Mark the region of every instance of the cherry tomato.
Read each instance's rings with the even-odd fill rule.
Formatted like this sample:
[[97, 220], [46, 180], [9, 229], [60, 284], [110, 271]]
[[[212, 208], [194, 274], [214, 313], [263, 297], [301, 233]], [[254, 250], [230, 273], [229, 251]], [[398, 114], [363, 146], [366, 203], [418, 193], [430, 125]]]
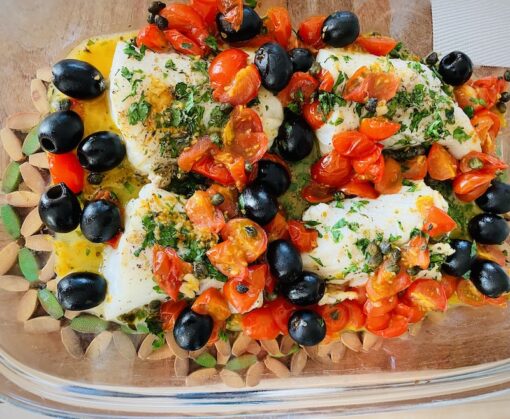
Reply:
[[457, 199], [463, 202], [471, 202], [475, 200], [486, 192], [490, 185], [491, 184], [484, 184], [480, 186], [471, 190], [471, 191], [466, 194], [462, 195], [463, 194], [456, 194]]
[[210, 249], [209, 249], [206, 254], [213, 266], [229, 278], [234, 277], [242, 277], [246, 275], [248, 262], [246, 261], [246, 257], [243, 251], [234, 243], [228, 240], [215, 245]]
[[432, 206], [428, 211], [424, 224], [422, 231], [423, 231], [432, 237], [437, 237], [445, 234], [450, 232], [456, 228], [457, 226], [456, 222], [444, 211], [436, 206]]
[[486, 110], [481, 110], [470, 120], [481, 141], [482, 149], [483, 153], [493, 153], [496, 148], [496, 138], [499, 132], [501, 124], [499, 117], [493, 112]]
[[190, 6], [199, 13], [203, 20], [208, 26], [211, 29], [215, 27], [216, 16], [218, 13], [218, 4], [217, 0], [190, 0]]
[[312, 16], [301, 23], [298, 30], [298, 35], [301, 40], [306, 44], [313, 47], [318, 49], [324, 46], [321, 35], [324, 22], [326, 20], [326, 16]]
[[376, 152], [377, 148], [376, 144], [365, 134], [355, 130], [350, 131], [346, 131], [339, 133], [334, 136], [332, 141], [334, 149], [342, 156], [356, 159], [360, 159], [372, 155]]
[[319, 90], [327, 92], [331, 92], [333, 89], [335, 82], [334, 78], [330, 72], [324, 69], [323, 69], [320, 74], [319, 78], [320, 82], [319, 86]]
[[390, 313], [385, 313], [385, 314], [378, 316], [367, 316], [366, 319], [366, 329], [372, 333], [382, 330], [388, 327], [390, 321], [392, 317]]
[[388, 324], [384, 328], [376, 330], [370, 330], [367, 325], [368, 330], [375, 334], [384, 338], [392, 338], [400, 336], [407, 332], [408, 328], [408, 322], [407, 318], [401, 315], [395, 314], [390, 317]]
[[285, 49], [287, 49], [292, 32], [291, 20], [287, 8], [283, 7], [272, 7], [267, 10], [265, 25], [267, 29], [269, 34], [273, 36], [276, 41]]
[[219, 233], [225, 225], [225, 220], [223, 215], [219, 208], [216, 207], [212, 204], [210, 195], [206, 191], [197, 190], [188, 200], [185, 207], [186, 213], [192, 223], [196, 228], [215, 233]]
[[[352, 159], [351, 161], [355, 172], [360, 175], [369, 175], [369, 179], [365, 180], [372, 180], [376, 181], [381, 179], [384, 171], [384, 159], [382, 156], [382, 152], [383, 146], [379, 144], [376, 144], [376, 148], [373, 153], [362, 158], [356, 159]], [[374, 167], [377, 168], [377, 172], [378, 173], [374, 172]]]
[[448, 299], [455, 293], [459, 279], [453, 276], [445, 274], [442, 274], [442, 278], [441, 278], [440, 282], [443, 287], [447, 300]]
[[498, 100], [501, 93], [506, 90], [507, 84], [505, 80], [501, 78], [494, 76], [490, 76], [481, 78], [472, 82], [472, 85], [476, 91], [477, 97], [483, 101], [481, 105], [487, 109], [491, 108], [495, 105]]
[[292, 220], [288, 222], [288, 229], [291, 240], [294, 246], [298, 249], [300, 253], [308, 252], [312, 250], [317, 247], [318, 232], [314, 229], [310, 229], [305, 227], [303, 223], [299, 221]]
[[323, 305], [318, 307], [317, 311], [325, 321], [327, 334], [331, 335], [344, 329], [347, 325], [349, 321], [349, 310], [343, 303], [339, 303], [334, 305]]
[[370, 300], [375, 301], [395, 295], [406, 288], [411, 284], [411, 280], [408, 274], [402, 268], [399, 273], [390, 272], [387, 268], [389, 262], [385, 262], [376, 270], [375, 274], [371, 275], [367, 281], [366, 288], [367, 295]]
[[460, 161], [460, 170], [464, 173], [480, 169], [497, 171], [498, 170], [505, 170], [508, 166], [506, 163], [495, 156], [480, 152], [472, 151], [463, 157]]
[[228, 303], [232, 307], [239, 313], [244, 313], [250, 310], [257, 300], [260, 294], [264, 289], [266, 283], [266, 279], [269, 274], [268, 265], [264, 264], [248, 266], [247, 276], [229, 279], [225, 284], [223, 288], [223, 292]]
[[400, 85], [400, 80], [394, 73], [376, 72], [372, 72], [365, 66], [358, 69], [348, 80], [345, 86], [343, 94], [344, 99], [361, 103], [365, 103], [370, 98], [375, 98], [379, 100], [384, 100], [388, 101], [394, 97]]
[[47, 153], [48, 159], [49, 169], [53, 185], [62, 182], [63, 182], [76, 194], [80, 193], [83, 189], [84, 183], [84, 170], [80, 164], [77, 157], [74, 153], [70, 152], [69, 153], [55, 154]]
[[163, 32], [154, 24], [150, 24], [139, 30], [136, 40], [136, 44], [139, 48], [143, 45], [151, 50], [158, 52], [165, 51], [168, 47], [168, 42]]
[[386, 118], [381, 116], [377, 117], [365, 118], [361, 120], [359, 131], [364, 134], [368, 137], [374, 140], [379, 141], [384, 140], [394, 135], [399, 131], [401, 126], [400, 123], [393, 122]]
[[[495, 176], [493, 172], [485, 170], [475, 170], [458, 175], [453, 182], [453, 191], [458, 195], [463, 196], [463, 201], [466, 201], [467, 194], [471, 194], [469, 196], [472, 200], [476, 199], [485, 193], [485, 192], [490, 186], [491, 182]], [[477, 191], [474, 194], [473, 191]]]
[[192, 273], [193, 269], [191, 264], [182, 260], [174, 249], [170, 248], [165, 248], [159, 245], [155, 245], [153, 249], [153, 273], [156, 281], [161, 289], [171, 297], [174, 301], [178, 300], [179, 289], [183, 278], [186, 274]]
[[202, 175], [212, 180], [225, 186], [229, 186], [235, 184], [235, 181], [227, 168], [223, 164], [216, 162], [214, 158], [210, 155], [206, 155], [194, 164], [192, 168], [192, 172]]
[[314, 181], [321, 184], [333, 187], [339, 187], [348, 182], [351, 173], [352, 167], [349, 159], [343, 157], [334, 150], [332, 152], [322, 157], [315, 163], [311, 166], [311, 176]]
[[431, 147], [427, 158], [428, 170], [429, 176], [433, 179], [442, 181], [455, 178], [457, 171], [457, 160], [441, 145], [435, 142]]
[[424, 179], [427, 174], [428, 167], [427, 164], [427, 156], [417, 156], [405, 161], [402, 165], [402, 174], [404, 179], [416, 180], [420, 180]]
[[242, 328], [245, 335], [257, 340], [267, 340], [276, 338], [280, 333], [280, 329], [274, 319], [271, 309], [268, 307], [262, 307], [251, 311], [243, 316], [242, 323]]
[[287, 221], [284, 215], [279, 211], [273, 219], [272, 219], [270, 223], [264, 226], [264, 230], [265, 230], [268, 238], [268, 242], [271, 242], [275, 240], [282, 239], [286, 239], [289, 237], [288, 226]]
[[398, 297], [395, 295], [375, 301], [367, 299], [363, 307], [363, 312], [369, 316], [382, 316], [387, 313], [391, 312], [398, 304]]
[[[226, 170], [233, 180], [236, 186], [239, 191], [243, 190], [247, 182], [247, 177], [245, 167], [245, 161], [243, 157], [231, 152], [227, 151], [223, 151], [215, 152], [213, 149], [213, 159], [216, 164], [221, 164]], [[206, 175], [211, 179], [216, 180], [211, 174]], [[218, 180], [218, 182], [228, 186], [229, 184]]]
[[348, 309], [349, 315], [349, 320], [347, 324], [347, 327], [357, 330], [365, 326], [366, 317], [363, 311], [361, 306], [359, 302], [348, 300], [342, 301], [342, 305]]
[[256, 260], [265, 252], [267, 245], [267, 236], [264, 230], [255, 222], [246, 218], [237, 218], [229, 221], [222, 230], [221, 233], [222, 238], [231, 242], [244, 254], [246, 260], [250, 263]]
[[380, 56], [386, 55], [395, 48], [397, 44], [396, 40], [390, 37], [377, 34], [365, 34], [359, 36], [356, 41], [356, 42], [369, 53]]
[[248, 54], [243, 50], [236, 48], [230, 48], [219, 53], [212, 61], [209, 67], [208, 71], [211, 87], [215, 89], [229, 85], [239, 71], [247, 66]]
[[343, 185], [340, 189], [344, 194], [349, 195], [357, 196], [362, 198], [375, 199], [379, 197], [379, 193], [375, 189], [371, 182], [352, 179], [347, 184]]
[[224, 103], [228, 103], [232, 105], [245, 105], [257, 97], [261, 83], [261, 77], [255, 65], [251, 64], [239, 71], [235, 76], [230, 85], [224, 87], [220, 89], [215, 89], [213, 93], [213, 98], [218, 101]]
[[230, 23], [234, 31], [238, 31], [241, 26], [243, 19], [243, 0], [218, 0], [218, 6], [219, 12], [223, 14], [226, 21]]
[[304, 104], [302, 108], [302, 113], [304, 118], [308, 124], [312, 129], [317, 130], [323, 126], [327, 122], [327, 117], [323, 113], [320, 108], [320, 103], [317, 101], [312, 101], [314, 102]]
[[506, 262], [506, 257], [500, 247], [495, 245], [484, 245], [477, 243], [477, 254], [479, 258], [493, 261], [501, 266], [505, 266]]
[[187, 306], [187, 302], [183, 300], [175, 301], [170, 300], [163, 303], [160, 308], [160, 317], [162, 322], [162, 326], [163, 330], [172, 330], [174, 326], [176, 320], [180, 314]]
[[183, 151], [178, 158], [178, 165], [181, 170], [185, 172], [188, 172], [192, 170], [194, 164], [196, 163], [209, 153], [215, 146], [212, 142], [209, 136], [205, 136], [198, 139], [197, 142]]
[[419, 233], [412, 238], [406, 246], [402, 254], [402, 261], [405, 267], [408, 268], [418, 267], [423, 270], [428, 268], [430, 263], [430, 253], [428, 247], [428, 240]]
[[165, 38], [171, 45], [174, 50], [180, 53], [188, 55], [199, 56], [203, 55], [202, 51], [198, 45], [191, 39], [174, 29], [168, 29], [163, 32]]
[[409, 323], [416, 323], [423, 319], [425, 313], [419, 309], [419, 308], [407, 305], [401, 302], [399, 302], [395, 308], [394, 313], [402, 316], [406, 318]]
[[485, 303], [485, 295], [481, 294], [471, 281], [466, 279], [461, 279], [458, 283], [456, 291], [459, 299], [462, 303], [472, 306], [483, 306]]
[[279, 296], [274, 300], [266, 304], [266, 306], [270, 311], [272, 315], [273, 319], [277, 326], [279, 330], [282, 334], [287, 335], [288, 333], [288, 323], [290, 318], [294, 311], [296, 311], [296, 307], [283, 297]]
[[214, 288], [209, 288], [197, 297], [192, 306], [193, 311], [199, 314], [205, 315], [209, 315], [217, 322], [225, 321], [231, 314], [226, 301], [224, 297], [218, 289]]
[[212, 184], [206, 191], [212, 199], [213, 195], [220, 194], [223, 198], [223, 202], [216, 206], [223, 214], [227, 219], [236, 217], [238, 214], [238, 208], [237, 203], [238, 197], [238, 193], [236, 189], [231, 187], [227, 187], [217, 184]]
[[381, 180], [375, 182], [374, 186], [377, 191], [382, 194], [393, 194], [397, 193], [401, 190], [402, 184], [402, 173], [400, 164], [397, 161], [390, 157], [386, 157], [384, 160], [384, 171]]
[[301, 192], [301, 196], [308, 202], [313, 204], [318, 203], [322, 203], [331, 202], [334, 198], [335, 189], [326, 185], [311, 181], [303, 188]]
[[404, 296], [404, 302], [412, 306], [420, 308], [423, 312], [432, 311], [445, 311], [447, 306], [447, 298], [442, 285], [438, 281], [431, 279], [416, 279], [406, 290]]
[[305, 103], [310, 101], [311, 96], [319, 88], [319, 82], [313, 77], [310, 74], [302, 72], [295, 72], [292, 76], [287, 86], [283, 90], [278, 93], [278, 97], [283, 106], [287, 106], [290, 102], [296, 101]]

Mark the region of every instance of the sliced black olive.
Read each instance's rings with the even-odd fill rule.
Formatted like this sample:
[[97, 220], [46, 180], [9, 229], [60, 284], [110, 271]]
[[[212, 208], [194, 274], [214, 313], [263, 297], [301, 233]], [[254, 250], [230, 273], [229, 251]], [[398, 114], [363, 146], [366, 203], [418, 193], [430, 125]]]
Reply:
[[314, 134], [312, 130], [305, 120], [299, 116], [286, 112], [283, 124], [280, 126], [278, 134], [275, 140], [275, 146], [277, 151], [285, 160], [292, 161], [297, 161], [301, 160], [310, 154], [313, 148], [314, 138]]
[[472, 242], [466, 240], [454, 239], [450, 241], [450, 246], [454, 249], [455, 253], [447, 257], [445, 261], [442, 266], [442, 271], [447, 274], [460, 277], [464, 275], [470, 268], [471, 263], [473, 259], [472, 252]]
[[457, 86], [463, 84], [469, 80], [473, 72], [473, 66], [472, 62], [468, 56], [462, 52], [458, 51], [453, 51], [442, 58], [439, 64], [438, 71], [445, 83], [453, 86]]
[[80, 226], [83, 235], [90, 241], [96, 243], [103, 243], [115, 237], [121, 229], [121, 217], [119, 208], [111, 202], [104, 200], [96, 200], [85, 205], [81, 219]]
[[225, 16], [220, 13], [216, 16], [216, 21], [219, 32], [222, 38], [228, 42], [237, 42], [246, 41], [253, 38], [260, 33], [262, 26], [262, 21], [256, 11], [248, 6], [243, 6], [243, 19], [239, 30], [234, 31], [231, 24], [225, 20]]
[[46, 151], [55, 154], [60, 154], [69, 152], [75, 149], [82, 139], [84, 131], [84, 125], [82, 120], [78, 114], [70, 110], [53, 113], [47, 116], [41, 123], [38, 130], [38, 137], [42, 148]]
[[290, 186], [290, 177], [288, 171], [280, 164], [270, 160], [260, 160], [258, 163], [258, 172], [256, 180], [257, 183], [265, 185], [271, 192], [277, 196], [284, 194]]
[[354, 42], [360, 34], [360, 27], [358, 17], [353, 13], [349, 11], [338, 11], [340, 12], [335, 12], [328, 16], [323, 25], [322, 32], [322, 38], [326, 44], [335, 47], [344, 47]]
[[261, 225], [267, 225], [274, 217], [278, 210], [278, 203], [274, 195], [269, 190], [267, 187], [261, 184], [251, 184], [241, 194], [239, 200], [240, 206], [247, 217]]
[[92, 99], [101, 95], [106, 87], [106, 83], [102, 75], [97, 68], [84, 61], [73, 59], [65, 59], [56, 63], [52, 68], [53, 78], [53, 83], [58, 90], [71, 98], [80, 99]]
[[59, 233], [66, 233], [74, 230], [80, 224], [81, 210], [80, 204], [77, 198], [69, 188], [64, 183], [60, 183], [48, 189], [41, 197], [38, 208], [41, 219], [48, 228], [53, 231]]
[[107, 283], [104, 277], [95, 273], [87, 272], [74, 272], [62, 278], [59, 282], [57, 288], [57, 297], [62, 307], [67, 310], [79, 311], [94, 308], [103, 302], [106, 296], [107, 287]]
[[304, 271], [296, 277], [296, 279], [290, 282], [281, 283], [280, 292], [292, 303], [296, 305], [303, 306], [312, 305], [318, 303], [324, 295], [325, 289], [325, 284], [324, 280], [314, 273], [306, 271]]
[[479, 243], [484, 244], [500, 244], [504, 242], [510, 233], [510, 229], [507, 222], [503, 218], [498, 215], [489, 213], [484, 213], [477, 215], [470, 220], [468, 227], [469, 232], [472, 238]]
[[185, 350], [193, 351], [202, 348], [208, 341], [212, 333], [213, 325], [213, 319], [208, 315], [204, 315], [196, 313], [188, 307], [183, 310], [176, 320], [173, 331], [174, 338], [179, 347]]
[[77, 153], [81, 166], [90, 171], [97, 172], [102, 172], [110, 170], [118, 166], [122, 161], [126, 154], [126, 148], [120, 137], [115, 133], [107, 131], [100, 131], [92, 134], [85, 138], [79, 145]]
[[496, 298], [506, 292], [510, 291], [510, 279], [504, 269], [495, 262], [487, 260], [478, 259], [472, 264], [471, 268], [470, 279], [478, 290], [485, 295], [492, 298]]
[[312, 53], [308, 49], [304, 48], [294, 48], [288, 52], [292, 64], [293, 72], [308, 72], [312, 66], [314, 62], [314, 57]]
[[318, 344], [325, 338], [326, 332], [326, 327], [324, 319], [320, 315], [313, 311], [309, 310], [298, 310], [291, 315], [288, 324], [289, 333], [292, 339], [299, 344], [305, 346], [313, 346]]
[[272, 273], [280, 282], [292, 282], [301, 273], [303, 268], [302, 261], [300, 254], [290, 241], [281, 239], [269, 243], [266, 254], [266, 258]]
[[510, 211], [510, 185], [499, 181], [498, 180], [494, 180], [488, 190], [480, 197], [476, 200], [476, 204], [484, 211], [498, 214], [502, 214], [506, 213]]
[[293, 66], [288, 54], [282, 46], [275, 42], [270, 42], [261, 46], [255, 53], [254, 63], [260, 72], [263, 86], [269, 90], [276, 92], [280, 91], [287, 86], [292, 75], [293, 71]]

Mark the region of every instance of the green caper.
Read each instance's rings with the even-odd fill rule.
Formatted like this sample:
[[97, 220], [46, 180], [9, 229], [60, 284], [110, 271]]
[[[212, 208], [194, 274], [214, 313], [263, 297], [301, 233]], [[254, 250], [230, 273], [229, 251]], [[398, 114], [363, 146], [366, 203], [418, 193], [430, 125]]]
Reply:
[[377, 109], [378, 99], [376, 98], [369, 98], [365, 105], [365, 109], [369, 112], [371, 113], [375, 113]]
[[253, 238], [257, 236], [257, 230], [252, 226], [244, 226], [245, 230], [248, 236]]
[[401, 253], [400, 249], [396, 248], [392, 248], [392, 249], [388, 255], [388, 262], [387, 270], [390, 272], [398, 273], [400, 269], [399, 263], [401, 258]]
[[379, 247], [384, 256], [385, 255], [386, 255], [391, 251], [392, 247], [390, 243], [386, 241], [384, 241], [380, 243]]
[[226, 103], [222, 103], [223, 104], [219, 105], [220, 107], [220, 111], [223, 113], [228, 114], [233, 110], [233, 106], [230, 104]]
[[506, 70], [504, 73], [504, 76], [503, 76], [505, 80], [506, 81], [510, 81], [510, 70]]
[[408, 268], [407, 271], [408, 275], [413, 276], [417, 275], [420, 270], [420, 268], [416, 266], [414, 267]]
[[193, 263], [193, 270], [194, 274], [197, 278], [202, 279], [207, 277], [209, 273], [207, 267], [205, 263], [201, 261], [197, 261]]
[[87, 180], [89, 184], [93, 185], [97, 185], [101, 184], [102, 180], [104, 179], [104, 175], [100, 173], [94, 173], [92, 172], [87, 176]]
[[321, 64], [316, 61], [315, 60], [310, 68], [309, 73], [314, 77], [318, 76], [321, 73], [322, 69]]
[[154, 300], [150, 302], [148, 306], [151, 311], [159, 310], [159, 309], [161, 305], [161, 301], [157, 300]]
[[147, 22], [150, 24], [154, 24], [155, 22], [155, 15], [152, 13], [148, 13], [147, 18]]
[[380, 248], [379, 247], [375, 242], [371, 242], [367, 247], [366, 249], [367, 257], [367, 263], [371, 268], [375, 268], [379, 266], [382, 262], [383, 260], [383, 255]]
[[224, 196], [220, 193], [215, 193], [211, 198], [211, 203], [215, 206], [221, 205], [224, 201]]

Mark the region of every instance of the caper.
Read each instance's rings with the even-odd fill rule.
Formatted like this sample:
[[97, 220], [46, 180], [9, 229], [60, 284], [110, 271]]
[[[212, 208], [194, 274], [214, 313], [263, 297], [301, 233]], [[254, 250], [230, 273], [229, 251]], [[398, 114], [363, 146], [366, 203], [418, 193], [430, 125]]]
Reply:
[[420, 268], [416, 266], [407, 269], [407, 274], [411, 276], [415, 276], [416, 275], [420, 272]]
[[322, 68], [319, 62], [315, 61], [314, 62], [309, 71], [310, 74], [315, 77], [316, 76], [317, 76], [321, 73], [322, 69]]
[[505, 91], [501, 93], [500, 100], [501, 102], [505, 102], [505, 103], [510, 101], [510, 93]]
[[220, 111], [226, 114], [228, 114], [233, 110], [233, 106], [231, 104], [227, 103], [222, 103], [223, 104], [219, 105], [220, 107]]
[[507, 108], [506, 104], [501, 101], [498, 101], [496, 104], [496, 106], [497, 110], [501, 113], [505, 113], [507, 109]]
[[238, 283], [236, 287], [237, 292], [241, 294], [244, 294], [248, 292], [249, 290], [249, 289], [246, 285], [242, 283]]
[[392, 247], [390, 243], [386, 241], [384, 241], [380, 243], [379, 247], [383, 255], [387, 255], [391, 251]]
[[400, 269], [399, 263], [401, 258], [401, 253], [400, 249], [396, 248], [393, 248], [390, 252], [388, 256], [388, 263], [387, 270], [390, 272], [398, 273]]
[[155, 22], [155, 15], [152, 13], [148, 13], [147, 18], [147, 22], [150, 24], [154, 24]]
[[425, 63], [429, 66], [431, 66], [435, 65], [438, 61], [438, 54], [435, 52], [431, 52], [425, 59]]
[[193, 270], [194, 274], [198, 279], [202, 279], [207, 277], [209, 273], [207, 267], [205, 263], [201, 261], [197, 261], [193, 263]]
[[256, 237], [257, 235], [257, 230], [252, 226], [246, 226], [245, 229], [246, 233], [251, 237]]
[[365, 105], [365, 109], [369, 112], [371, 113], [375, 113], [377, 108], [378, 100], [377, 98], [369, 98]]
[[55, 111], [66, 111], [71, 109], [72, 103], [70, 99], [66, 98], [63, 98], [58, 100], [53, 103], [53, 108], [54, 106]]
[[161, 305], [161, 301], [157, 300], [154, 300], [149, 303], [149, 309], [153, 311], [159, 309]]
[[154, 19], [154, 22], [160, 30], [164, 30], [168, 28], [168, 21], [165, 17], [158, 15], [156, 15]]
[[224, 201], [224, 196], [220, 193], [215, 193], [211, 198], [211, 203], [215, 206], [221, 205]]
[[160, 1], [153, 1], [150, 6], [149, 5], [148, 11], [153, 14], [157, 14], [163, 9], [166, 7], [166, 4]]
[[100, 185], [103, 179], [104, 179], [104, 175], [100, 173], [91, 173], [87, 176], [87, 180], [89, 184], [94, 185]]
[[506, 70], [504, 73], [504, 76], [503, 76], [505, 80], [505, 81], [509, 81], [510, 83], [510, 70]]
[[366, 250], [367, 256], [367, 263], [369, 267], [374, 268], [378, 267], [382, 262], [383, 260], [383, 255], [380, 248], [379, 247], [375, 242], [371, 242], [367, 247]]
[[247, 172], [251, 172], [253, 169], [253, 165], [250, 163], [246, 162], [245, 165], [245, 171]]

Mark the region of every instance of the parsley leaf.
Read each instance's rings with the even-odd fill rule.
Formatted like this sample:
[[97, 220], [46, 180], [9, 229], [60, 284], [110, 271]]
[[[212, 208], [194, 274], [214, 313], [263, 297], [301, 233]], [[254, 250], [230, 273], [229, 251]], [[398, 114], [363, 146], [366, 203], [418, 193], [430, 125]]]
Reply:
[[165, 68], [176, 71], [177, 69], [175, 62], [171, 59], [168, 59], [165, 64]]
[[126, 41], [126, 45], [123, 51], [129, 58], [133, 58], [138, 61], [141, 61], [145, 55], [146, 49], [147, 49], [145, 45], [142, 45], [139, 50], [137, 50], [134, 39], [127, 43]]
[[135, 125], [139, 122], [144, 122], [147, 118], [150, 112], [151, 108], [151, 104], [146, 101], [142, 92], [141, 99], [137, 102], [132, 103], [128, 109], [128, 121], [130, 125]]
[[470, 139], [470, 137], [465, 131], [462, 127], [459, 126], [454, 129], [453, 134], [454, 139], [461, 143], [462, 143]]

